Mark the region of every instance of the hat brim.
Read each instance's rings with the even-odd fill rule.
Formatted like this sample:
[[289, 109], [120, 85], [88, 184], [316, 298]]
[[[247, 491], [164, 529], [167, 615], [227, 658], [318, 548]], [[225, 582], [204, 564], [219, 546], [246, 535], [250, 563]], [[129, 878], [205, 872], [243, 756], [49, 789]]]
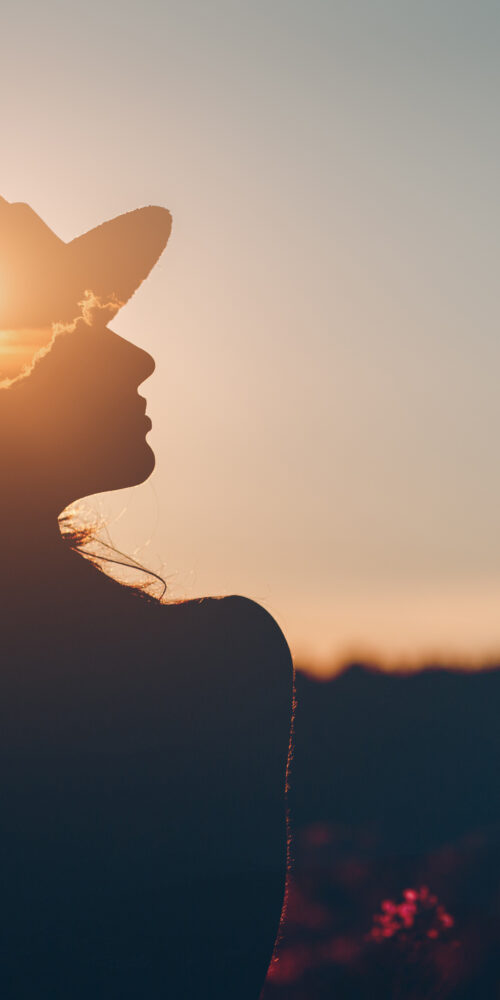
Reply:
[[79, 295], [90, 292], [113, 313], [126, 303], [149, 274], [165, 248], [171, 231], [172, 220], [169, 210], [156, 206], [147, 206], [121, 215], [96, 227], [66, 244], [66, 261], [67, 277]]
[[2, 202], [0, 206], [0, 275], [5, 291], [0, 302], [0, 329], [18, 329], [70, 323], [82, 314], [81, 302], [91, 294], [92, 299], [106, 307], [108, 316], [112, 316], [127, 302], [148, 275], [164, 249], [171, 231], [171, 215], [166, 209], [156, 206], [143, 207], [119, 216], [96, 227], [68, 243], [64, 243], [28, 205]]

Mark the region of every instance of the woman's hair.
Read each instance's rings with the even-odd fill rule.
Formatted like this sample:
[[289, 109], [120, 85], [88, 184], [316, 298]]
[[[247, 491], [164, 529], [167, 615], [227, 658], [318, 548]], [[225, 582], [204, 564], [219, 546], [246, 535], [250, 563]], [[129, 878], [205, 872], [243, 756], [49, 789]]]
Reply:
[[[119, 584], [133, 590], [140, 596], [161, 602], [167, 590], [167, 583], [161, 575], [145, 567], [132, 557], [127, 555], [113, 545], [111, 540], [107, 541], [99, 535], [103, 528], [95, 523], [78, 522], [78, 516], [73, 508], [68, 508], [59, 516], [59, 525], [62, 538], [67, 545], [91, 562], [98, 570], [109, 576]], [[130, 573], [139, 575], [139, 580], [130, 579]], [[122, 568], [121, 575], [117, 569]], [[126, 576], [123, 571], [128, 571]]]

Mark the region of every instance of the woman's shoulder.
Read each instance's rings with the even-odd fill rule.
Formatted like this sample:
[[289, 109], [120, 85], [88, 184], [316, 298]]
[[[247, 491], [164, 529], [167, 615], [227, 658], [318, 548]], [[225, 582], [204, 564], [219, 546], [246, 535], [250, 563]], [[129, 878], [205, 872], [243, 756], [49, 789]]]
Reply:
[[166, 638], [171, 635], [195, 644], [201, 655], [216, 652], [221, 660], [247, 661], [252, 664], [252, 673], [264, 675], [271, 671], [292, 678], [292, 662], [289, 647], [281, 629], [275, 619], [263, 606], [248, 598], [237, 595], [222, 597], [208, 597], [161, 605], [160, 626]]
[[149, 647], [150, 663], [174, 657], [180, 660], [203, 661], [207, 664], [228, 663], [251, 664], [254, 677], [271, 672], [275, 675], [292, 679], [292, 662], [289, 648], [282, 631], [275, 619], [264, 607], [252, 599], [238, 595], [199, 598], [174, 601], [160, 601], [134, 588], [124, 586], [91, 568], [98, 599], [97, 629], [101, 628], [104, 639], [109, 631], [111, 639], [116, 640], [117, 630], [121, 643], [133, 653], [144, 644]]
[[230, 641], [243, 638], [247, 641], [270, 642], [283, 653], [290, 655], [288, 645], [281, 629], [276, 621], [264, 607], [252, 599], [237, 594], [223, 597], [207, 597], [163, 604], [166, 617], [184, 619], [204, 628], [215, 629], [220, 636]]
[[275, 619], [262, 605], [251, 599], [240, 595], [231, 595], [222, 597], [206, 597], [199, 599], [186, 601], [176, 607], [184, 608], [184, 613], [195, 615], [219, 626], [227, 636], [233, 638], [242, 634], [247, 638], [271, 641], [280, 646], [288, 648], [284, 635]]

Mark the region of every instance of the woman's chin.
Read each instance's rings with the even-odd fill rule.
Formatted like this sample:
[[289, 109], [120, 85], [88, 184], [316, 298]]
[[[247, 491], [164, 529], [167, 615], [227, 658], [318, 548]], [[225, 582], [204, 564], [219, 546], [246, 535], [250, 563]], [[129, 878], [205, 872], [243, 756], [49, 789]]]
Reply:
[[128, 467], [125, 474], [126, 481], [125, 487], [139, 485], [147, 480], [152, 473], [155, 467], [155, 455], [149, 444], [145, 441], [142, 446], [139, 454], [133, 456], [129, 456], [129, 461], [126, 463]]
[[143, 441], [140, 448], [128, 451], [128, 453], [119, 457], [115, 454], [106, 465], [105, 473], [101, 478], [101, 484], [97, 489], [93, 489], [91, 493], [109, 492], [139, 485], [147, 480], [155, 468], [155, 455], [148, 443]]
[[155, 455], [148, 443], [143, 439], [139, 446], [129, 447], [122, 453], [115, 451], [112, 455], [107, 449], [105, 453], [101, 452], [98, 463], [94, 460], [92, 467], [85, 468], [80, 456], [78, 468], [74, 470], [74, 475], [68, 476], [68, 465], [61, 461], [59, 455], [59, 488], [56, 493], [62, 502], [60, 510], [68, 505], [86, 497], [133, 487], [139, 485], [147, 480], [155, 468]]

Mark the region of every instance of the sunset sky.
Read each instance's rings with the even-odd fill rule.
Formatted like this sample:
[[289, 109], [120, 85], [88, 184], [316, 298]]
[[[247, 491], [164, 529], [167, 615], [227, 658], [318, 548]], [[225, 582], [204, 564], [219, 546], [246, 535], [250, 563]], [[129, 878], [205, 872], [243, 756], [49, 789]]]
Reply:
[[148, 398], [157, 468], [148, 484], [90, 502], [117, 544], [165, 576], [173, 597], [242, 592], [262, 603], [279, 619], [297, 659], [325, 670], [347, 654], [415, 662], [430, 655], [465, 660], [500, 655], [500, 477], [497, 443], [500, 420], [499, 255], [500, 93], [500, 6], [492, 0], [253, 0], [71, 1], [4, 0], [2, 7], [0, 194], [10, 201], [26, 201], [66, 240], [113, 216], [151, 202], [169, 207], [174, 219], [170, 245], [149, 280], [115, 320], [112, 329], [144, 346], [156, 359], [157, 371], [141, 390]]

